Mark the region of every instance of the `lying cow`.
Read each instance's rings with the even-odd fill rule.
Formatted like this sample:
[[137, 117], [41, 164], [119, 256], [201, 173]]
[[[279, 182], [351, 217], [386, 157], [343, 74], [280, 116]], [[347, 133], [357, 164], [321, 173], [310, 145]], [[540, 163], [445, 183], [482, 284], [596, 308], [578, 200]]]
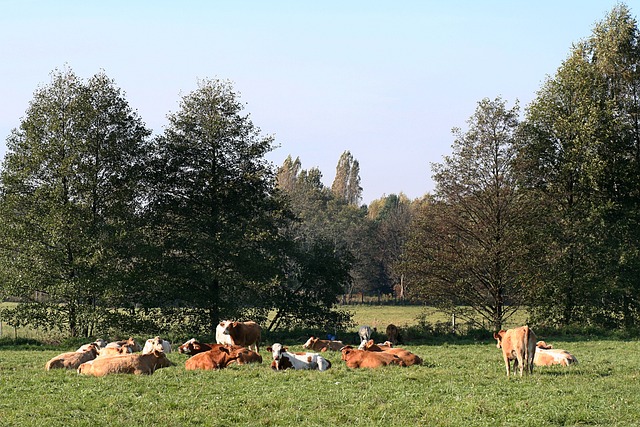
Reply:
[[190, 358], [185, 363], [185, 370], [213, 370], [222, 369], [238, 359], [239, 355], [237, 352], [231, 352], [225, 345], [217, 344], [213, 344], [209, 350], [198, 353]]
[[154, 350], [161, 351], [166, 354], [171, 352], [171, 346], [170, 342], [162, 339], [158, 336], [154, 337], [156, 338], [148, 339], [146, 342], [141, 353], [146, 354], [150, 353]]
[[508, 378], [511, 373], [510, 363], [513, 359], [513, 368], [514, 374], [519, 365], [520, 376], [522, 376], [524, 370], [528, 373], [533, 373], [534, 359], [536, 351], [536, 335], [527, 325], [513, 329], [501, 330], [493, 335], [497, 342], [497, 347], [502, 349], [503, 358], [506, 366], [506, 371]]
[[290, 353], [286, 347], [279, 343], [275, 343], [266, 350], [272, 352], [273, 360], [271, 366], [272, 369], [277, 370], [284, 370], [288, 369], [301, 370], [314, 370], [325, 371], [331, 368], [331, 363], [320, 355], [316, 353]]
[[85, 351], [92, 345], [96, 347], [99, 350], [103, 348], [107, 345], [106, 341], [103, 339], [97, 339], [97, 340], [91, 343], [82, 345], [82, 346], [78, 348], [77, 352], [83, 352]]
[[47, 371], [53, 369], [77, 369], [81, 364], [95, 359], [98, 355], [98, 350], [95, 344], [92, 343], [85, 346], [83, 351], [78, 350], [74, 352], [63, 353], [56, 356], [46, 363], [45, 368]]
[[395, 355], [401, 359], [402, 359], [406, 366], [418, 365], [422, 365], [422, 359], [418, 356], [411, 352], [405, 349], [375, 344], [373, 340], [369, 340], [369, 341], [365, 343], [363, 350], [367, 351], [378, 352], [384, 352]]
[[142, 349], [138, 343], [137, 343], [133, 337], [131, 337], [127, 340], [123, 340], [110, 342], [103, 348], [117, 348], [126, 347], [128, 348], [127, 352], [140, 352]]
[[231, 344], [249, 348], [254, 350], [255, 352], [259, 352], [259, 345], [261, 338], [261, 327], [256, 323], [252, 321], [242, 322], [232, 321], [234, 322], [229, 322], [223, 330], [222, 333], [230, 337], [232, 342]]
[[158, 369], [166, 367], [173, 366], [173, 364], [163, 352], [159, 352], [155, 350], [148, 354], [135, 353], [131, 354], [125, 354], [109, 357], [98, 358], [80, 365], [77, 370], [79, 374], [101, 377], [110, 374], [126, 373], [139, 375], [143, 374], [148, 375], [152, 374]]
[[543, 341], [538, 341], [536, 344], [537, 349], [535, 354], [534, 361], [534, 366], [550, 366], [554, 365], [569, 366], [567, 365], [578, 363], [577, 358], [565, 350], [559, 349], [554, 349], [552, 345], [548, 345]]
[[[191, 355], [195, 355], [202, 352], [211, 350], [213, 348], [214, 344], [201, 343], [194, 338], [193, 338], [178, 347], [178, 352], [181, 353]], [[217, 343], [221, 345], [221, 343]]]
[[328, 350], [339, 351], [344, 345], [343, 341], [331, 340], [326, 340], [320, 339], [312, 336], [303, 344], [303, 348], [311, 350], [324, 352]]
[[385, 352], [375, 352], [356, 349], [350, 346], [346, 346], [341, 351], [341, 359], [345, 362], [347, 367], [352, 368], [377, 368], [390, 365], [406, 366], [406, 363], [400, 358], [397, 355]]

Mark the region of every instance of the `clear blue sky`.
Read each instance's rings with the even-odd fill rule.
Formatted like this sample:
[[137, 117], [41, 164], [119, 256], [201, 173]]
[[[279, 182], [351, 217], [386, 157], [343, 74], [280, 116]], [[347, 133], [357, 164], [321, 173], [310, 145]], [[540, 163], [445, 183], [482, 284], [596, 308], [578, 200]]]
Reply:
[[[88, 78], [102, 69], [126, 94], [126, 99], [155, 133], [161, 133], [166, 123], [166, 114], [177, 110], [180, 97], [196, 88], [198, 78], [218, 78], [232, 80], [256, 126], [275, 137], [278, 146], [268, 157], [279, 166], [289, 154], [300, 157], [303, 168], [320, 167], [326, 184], [331, 185], [340, 154], [348, 149], [360, 163], [364, 202], [401, 191], [413, 199], [433, 190], [430, 165], [450, 153], [452, 127], [464, 127], [480, 99], [501, 96], [511, 106], [517, 98], [523, 108], [532, 100], [547, 75], [553, 75], [570, 51], [572, 44], [589, 36], [595, 22], [602, 20], [618, 1], [573, 0], [501, 1], [472, 0], [376, 1], [194, 1], [0, 0], [0, 154], [4, 157], [6, 136], [19, 124], [37, 87], [50, 83], [50, 71], [68, 65], [79, 77]], [[636, 17], [640, 10], [640, 0], [626, 2]]]

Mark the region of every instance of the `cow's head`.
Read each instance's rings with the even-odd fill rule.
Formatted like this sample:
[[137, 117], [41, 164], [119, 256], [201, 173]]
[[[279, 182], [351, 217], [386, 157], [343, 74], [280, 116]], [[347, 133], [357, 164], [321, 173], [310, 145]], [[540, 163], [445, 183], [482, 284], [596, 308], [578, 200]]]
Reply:
[[553, 349], [553, 345], [548, 344], [544, 341], [539, 341], [536, 343], [536, 347], [540, 349]]
[[351, 346], [348, 345], [341, 348], [341, 360], [342, 360], [346, 361], [349, 357], [352, 353], [353, 355], [354, 350], [352, 346]]
[[317, 341], [319, 339], [312, 336], [303, 344], [303, 348], [308, 349], [312, 348], [312, 347]]
[[127, 346], [126, 347], [131, 350], [128, 352], [140, 352], [142, 349], [139, 344], [135, 341], [133, 337], [130, 337], [122, 347]]
[[196, 345], [199, 349], [199, 344], [195, 339], [194, 337], [178, 347], [178, 352], [181, 353], [187, 354], [191, 354], [196, 347]]
[[[225, 327], [224, 328], [222, 332], [223, 334], [227, 335], [231, 335], [231, 331], [237, 327], [238, 326], [238, 322], [237, 321], [231, 322], [232, 321], [228, 321], [224, 322], [221, 322], [221, 326]], [[226, 324], [226, 325], [224, 324], [225, 322]]]
[[501, 348], [502, 346], [502, 340], [506, 332], [505, 330], [500, 330], [498, 333], [494, 332], [493, 336], [497, 341], [497, 348]]

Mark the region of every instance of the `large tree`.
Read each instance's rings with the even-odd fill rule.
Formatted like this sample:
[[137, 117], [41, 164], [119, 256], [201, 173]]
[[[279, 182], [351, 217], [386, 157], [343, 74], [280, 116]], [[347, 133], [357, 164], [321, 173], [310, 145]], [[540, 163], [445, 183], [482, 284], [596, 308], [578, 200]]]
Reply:
[[147, 206], [151, 240], [160, 250], [157, 266], [158, 282], [170, 284], [164, 288], [167, 300], [191, 310], [189, 319], [211, 333], [222, 317], [248, 317], [247, 310], [253, 310], [250, 316], [258, 320], [264, 319], [271, 308], [265, 294], [278, 280], [284, 266], [282, 234], [278, 231], [284, 226], [287, 216], [285, 206], [276, 194], [274, 172], [264, 155], [272, 149], [273, 137], [263, 135], [247, 115], [243, 114], [243, 105], [229, 81], [201, 80], [196, 89], [182, 98], [179, 111], [168, 116], [169, 122], [164, 133], [155, 140], [155, 157], [149, 177], [150, 194]]
[[595, 27], [592, 36], [575, 45], [568, 58], [545, 83], [528, 110], [520, 153], [523, 165], [521, 185], [546, 208], [546, 220], [539, 227], [546, 250], [546, 264], [534, 312], [554, 323], [592, 322], [608, 326], [632, 325], [638, 317], [640, 281], [636, 280], [640, 271], [638, 211], [640, 180], [640, 41], [636, 22], [625, 5], [618, 5]]
[[336, 198], [352, 205], [358, 205], [362, 197], [362, 187], [360, 186], [359, 163], [349, 151], [345, 151], [340, 157], [336, 169], [336, 174], [331, 189]]
[[0, 177], [1, 192], [0, 211], [0, 270], [4, 294], [21, 297], [24, 302], [17, 309], [20, 313], [13, 316], [33, 325], [48, 328], [57, 327], [73, 336], [92, 334], [105, 305], [123, 298], [111, 288], [126, 280], [129, 266], [119, 249], [135, 241], [135, 216], [141, 200], [140, 180], [149, 132], [124, 98], [123, 93], [102, 72], [84, 82], [69, 69], [53, 72], [50, 83], [37, 90], [19, 127], [12, 132], [7, 141], [7, 152]]
[[[468, 122], [469, 128], [465, 133], [456, 128], [452, 155], [445, 158], [443, 163], [433, 165], [436, 188], [432, 202], [424, 205], [422, 212], [417, 215], [413, 235], [408, 244], [404, 266], [414, 289], [424, 298], [444, 308], [457, 311], [460, 315], [485, 319], [494, 329], [500, 329], [504, 321], [520, 307], [526, 294], [528, 279], [524, 266], [528, 251], [522, 233], [523, 225], [528, 212], [518, 195], [513, 173], [514, 145], [518, 123], [518, 106], [508, 109], [504, 101], [499, 98], [492, 101], [483, 99]], [[462, 311], [466, 306], [470, 313]]]

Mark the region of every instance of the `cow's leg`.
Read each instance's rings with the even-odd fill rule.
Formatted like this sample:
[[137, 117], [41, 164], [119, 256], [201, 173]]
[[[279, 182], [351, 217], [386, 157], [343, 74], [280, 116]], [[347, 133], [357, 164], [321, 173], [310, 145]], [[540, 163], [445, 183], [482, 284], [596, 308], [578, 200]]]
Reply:
[[504, 356], [505, 365], [506, 367], [506, 372], [508, 378], [510, 375], [510, 362], [508, 358], [509, 357]]

